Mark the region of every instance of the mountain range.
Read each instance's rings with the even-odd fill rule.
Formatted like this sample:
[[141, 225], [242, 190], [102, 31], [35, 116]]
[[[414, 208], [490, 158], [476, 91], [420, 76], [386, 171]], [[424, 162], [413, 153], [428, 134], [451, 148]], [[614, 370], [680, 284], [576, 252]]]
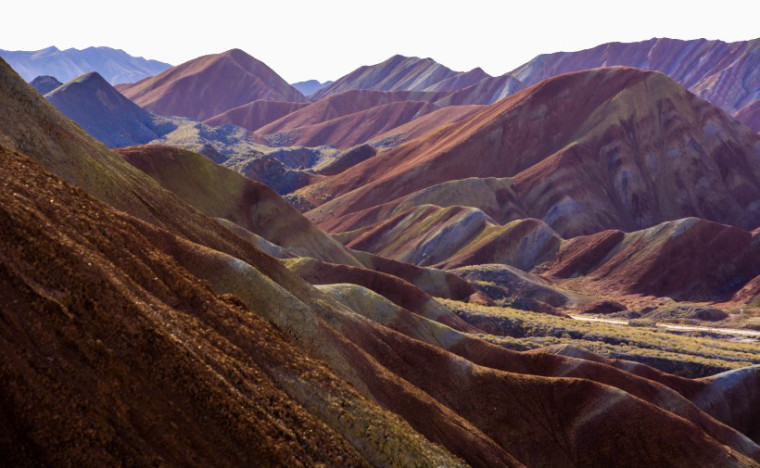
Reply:
[[156, 74], [171, 67], [171, 65], [155, 60], [150, 60], [139, 57], [133, 57], [122, 50], [105, 47], [91, 47], [81, 50], [73, 48], [62, 50], [53, 46], [35, 51], [18, 51], [0, 50], [0, 56], [18, 73], [27, 81], [31, 81], [36, 77], [42, 75], [52, 76], [63, 83], [90, 72], [96, 71], [111, 84], [130, 83]]
[[291, 84], [295, 88], [305, 96], [309, 96], [313, 94], [323, 88], [332, 84], [332, 81], [327, 81], [323, 83], [316, 80], [308, 80]]
[[0, 59], [0, 317], [0, 458], [12, 465], [527, 466], [757, 466], [760, 462], [760, 241], [760, 136], [745, 124], [755, 118], [755, 43], [656, 40], [539, 57], [506, 75], [493, 77], [478, 69], [459, 73], [428, 59], [398, 56], [357, 70], [330, 83], [293, 87], [265, 64], [238, 49], [201, 57], [115, 87], [97, 70], [67, 80], [46, 69], [31, 84]]
[[[541, 55], [509, 73], [527, 85], [534, 84], [544, 79], [564, 73], [597, 67], [618, 65], [662, 72], [698, 96], [735, 116], [760, 98], [760, 74], [754, 65], [760, 56], [760, 40], [727, 43], [722, 41], [704, 39], [687, 41], [664, 38], [655, 38], [650, 40], [636, 43], [609, 43], [578, 52], [563, 52]], [[742, 121], [756, 131], [760, 130], [750, 118]]]

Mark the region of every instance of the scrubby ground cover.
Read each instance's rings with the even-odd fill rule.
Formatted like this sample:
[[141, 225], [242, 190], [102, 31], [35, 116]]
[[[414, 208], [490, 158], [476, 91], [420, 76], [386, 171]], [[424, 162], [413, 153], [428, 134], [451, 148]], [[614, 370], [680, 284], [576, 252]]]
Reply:
[[504, 307], [495, 307], [440, 299], [443, 303], [466, 321], [486, 332], [479, 337], [495, 344], [516, 350], [530, 350], [554, 345], [567, 344], [581, 347], [605, 356], [642, 362], [666, 371], [690, 377], [700, 377], [731, 369], [760, 364], [760, 341], [746, 337], [713, 334], [708, 332], [683, 332], [658, 328], [652, 323], [639, 323], [634, 321], [631, 325], [623, 325], [579, 320]]

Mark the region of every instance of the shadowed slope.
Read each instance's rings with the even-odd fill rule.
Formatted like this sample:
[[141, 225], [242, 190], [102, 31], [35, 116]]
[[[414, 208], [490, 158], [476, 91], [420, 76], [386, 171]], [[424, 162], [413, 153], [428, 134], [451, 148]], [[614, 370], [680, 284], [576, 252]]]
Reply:
[[93, 72], [77, 78], [57, 88], [45, 96], [60, 112], [83, 128], [89, 134], [110, 147], [118, 147], [146, 143], [159, 137], [152, 116], [147, 112], [124, 97], [102, 78], [99, 74]]
[[294, 102], [302, 102], [306, 100], [304, 96], [286, 82], [267, 66], [239, 49], [233, 49], [223, 53], [205, 56], [192, 60], [136, 83], [117, 87], [125, 96], [147, 110], [160, 115], [173, 115], [187, 117], [198, 121], [202, 121], [235, 107], [260, 99]]
[[32, 80], [29, 84], [36, 90], [41, 94], [44, 95], [58, 87], [63, 84], [54, 77], [47, 75], [38, 76]]
[[[357, 356], [355, 347], [321, 322], [317, 316], [335, 314], [335, 308], [307, 283], [287, 271], [279, 262], [265, 255], [209, 218], [205, 217], [157, 185], [152, 179], [94, 141], [70, 123], [58, 115], [50, 105], [8, 69], [8, 73], [0, 74], [0, 97], [6, 100], [11, 111], [17, 109], [20, 101], [26, 103], [27, 114], [16, 114], [17, 120], [2, 121], [3, 141], [16, 142], [8, 135], [14, 135], [15, 125], [48, 137], [34, 140], [37, 145], [25, 144], [40, 154], [39, 159], [80, 184], [97, 190], [104, 185], [110, 189], [98, 191], [100, 196], [139, 216], [170, 228], [174, 233], [154, 229], [147, 237], [194, 275], [208, 281], [218, 293], [235, 292], [258, 314], [274, 322], [309, 353], [317, 353], [329, 360], [331, 365], [360, 388], [392, 388], [409, 393], [412, 407], [401, 414], [423, 417], [424, 424], [413, 420], [415, 426], [429, 437], [455, 449], [471, 462], [478, 460], [484, 466], [512, 466], [516, 464], [510, 456], [482, 434], [474, 434], [471, 427], [460, 417], [444, 410], [439, 404], [423, 397], [410, 386], [387, 373], [372, 358]], [[320, 401], [311, 399], [312, 390], [298, 387], [298, 380], [284, 378], [283, 383], [296, 383], [290, 389], [292, 393], [353, 442], [375, 464], [405, 464], [395, 457], [403, 459], [430, 458], [431, 463], [456, 464], [447, 455], [429, 446], [400, 421], [390, 422], [378, 437], [374, 430], [367, 433], [360, 421], [375, 421], [383, 418], [376, 407], [368, 406], [358, 401], [348, 415], [363, 407], [356, 417], [339, 417], [340, 400]], [[366, 381], [359, 380], [345, 358], [335, 354], [336, 349], [355, 360], [359, 358], [366, 371]], [[382, 440], [397, 440], [408, 448], [392, 454], [385, 449], [380, 452], [375, 444]], [[91, 162], [96, 155], [111, 164], [104, 167]], [[51, 131], [43, 134], [39, 128], [40, 122]], [[69, 158], [69, 165], [61, 165], [59, 158]], [[143, 204], [129, 204], [137, 196]], [[424, 426], [431, 421], [437, 421], [433, 427]], [[393, 427], [402, 423], [400, 431]], [[48, 145], [48, 154], [42, 145]], [[362, 417], [363, 410], [370, 412]]]

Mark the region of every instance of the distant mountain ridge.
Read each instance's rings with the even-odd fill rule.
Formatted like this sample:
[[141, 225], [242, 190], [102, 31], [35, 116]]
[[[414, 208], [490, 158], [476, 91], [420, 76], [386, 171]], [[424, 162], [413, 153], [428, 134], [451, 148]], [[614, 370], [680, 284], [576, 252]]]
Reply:
[[334, 81], [327, 81], [322, 83], [317, 80], [307, 80], [290, 84], [298, 90], [305, 96], [309, 96], [320, 90], [325, 87], [331, 85]]
[[132, 56], [122, 50], [108, 47], [89, 47], [81, 50], [73, 48], [61, 50], [54, 46], [36, 51], [18, 51], [0, 50], [0, 55], [22, 78], [28, 82], [41, 75], [50, 75], [64, 83], [89, 72], [96, 71], [111, 84], [129, 83], [137, 81], [156, 74], [172, 66], [168, 63]]

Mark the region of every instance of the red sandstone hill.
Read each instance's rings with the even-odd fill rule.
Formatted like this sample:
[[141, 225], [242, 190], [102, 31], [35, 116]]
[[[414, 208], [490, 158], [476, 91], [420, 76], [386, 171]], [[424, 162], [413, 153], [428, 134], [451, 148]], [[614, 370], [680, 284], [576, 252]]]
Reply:
[[[727, 43], [721, 41], [700, 39], [687, 41], [664, 38], [657, 38], [646, 41], [633, 43], [610, 43], [577, 52], [562, 52], [540, 55], [510, 73], [528, 86], [544, 79], [565, 73], [604, 66], [620, 65], [662, 72], [700, 97], [734, 115], [760, 98], [760, 40], [756, 40]], [[754, 131], [760, 130], [760, 122], [752, 120], [747, 122]]]
[[[0, 308], [0, 346], [6, 358], [0, 368], [0, 457], [15, 464], [167, 464], [378, 465], [491, 466], [549, 465], [640, 466], [686, 465], [749, 466], [760, 460], [760, 447], [736, 430], [756, 429], [756, 407], [739, 415], [728, 404], [727, 378], [711, 382], [684, 381], [650, 370], [647, 378], [598, 362], [548, 354], [517, 353], [485, 342], [394, 304], [358, 286], [316, 289], [245, 240], [200, 213], [92, 139], [56, 111], [0, 61], [0, 176], [0, 286], [5, 307]], [[691, 391], [710, 386], [709, 401], [701, 401]], [[756, 378], [752, 368], [739, 381], [751, 387]]]
[[416, 138], [446, 125], [450, 125], [467, 117], [482, 109], [485, 106], [473, 105], [457, 105], [444, 107], [419, 117], [402, 125], [396, 127], [372, 138], [371, 142], [374, 146], [381, 147], [393, 147], [412, 139]]
[[327, 145], [340, 149], [347, 149], [371, 140], [386, 132], [394, 129], [439, 109], [435, 104], [422, 101], [401, 101], [376, 106], [344, 116], [314, 124], [297, 127], [276, 133], [264, 135], [257, 133], [262, 140], [274, 146], [320, 146]]
[[670, 297], [678, 301], [707, 301], [724, 302], [736, 299], [733, 295], [760, 274], [760, 245], [753, 234], [735, 227], [692, 218], [663, 223], [645, 230], [628, 233], [617, 231], [605, 231], [594, 235], [577, 237], [562, 244], [554, 259], [541, 268], [545, 274], [559, 278], [583, 277], [597, 288], [616, 293], [632, 293], [662, 297]]
[[290, 102], [267, 100], [260, 99], [225, 111], [210, 118], [206, 119], [203, 123], [213, 126], [219, 126], [231, 124], [245, 128], [252, 131], [279, 119], [308, 105], [308, 103], [300, 102]]
[[468, 72], [455, 72], [429, 58], [407, 57], [396, 55], [383, 62], [373, 65], [361, 67], [316, 92], [312, 97], [315, 100], [334, 94], [353, 89], [361, 89], [381, 91], [441, 91], [448, 92], [467, 87], [489, 76], [482, 70], [477, 68]]
[[455, 129], [443, 128], [368, 160], [336, 176], [300, 190], [297, 194], [318, 207], [307, 214], [321, 227], [334, 231], [347, 231], [366, 224], [356, 225], [357, 217], [379, 207], [400, 204], [410, 194], [450, 181], [470, 178], [511, 177], [509, 196], [499, 205], [499, 212], [484, 211], [502, 223], [515, 213], [543, 220], [565, 238], [612, 228], [635, 231], [666, 220], [693, 216], [752, 229], [760, 223], [760, 138], [716, 108], [688, 92], [662, 74], [623, 68], [608, 68], [568, 74], [546, 80], [485, 109], [460, 122]]
[[116, 88], [130, 99], [145, 109], [156, 114], [180, 116], [202, 121], [238, 106], [261, 99], [292, 102], [303, 102], [307, 99], [265, 64], [238, 49], [234, 49], [223, 53], [204, 56], [187, 62], [136, 83], [125, 85], [120, 85]]
[[328, 96], [291, 113], [261, 128], [256, 132], [260, 135], [274, 134], [312, 125], [314, 125], [382, 105], [406, 101], [434, 101], [441, 98], [445, 94], [437, 93], [394, 91], [395, 92], [362, 90], [350, 90]]

